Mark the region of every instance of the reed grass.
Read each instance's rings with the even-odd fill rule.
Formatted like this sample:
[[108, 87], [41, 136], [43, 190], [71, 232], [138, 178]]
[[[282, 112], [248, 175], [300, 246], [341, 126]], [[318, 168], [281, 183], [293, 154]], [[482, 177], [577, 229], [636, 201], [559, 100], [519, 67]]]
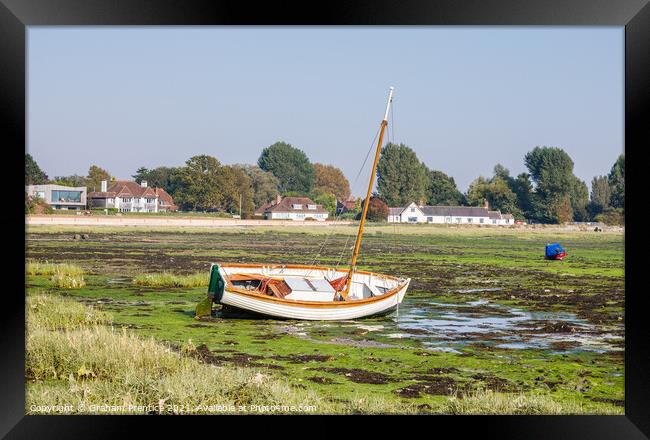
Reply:
[[65, 263], [54, 264], [52, 263], [45, 263], [34, 261], [26, 261], [25, 270], [27, 276], [49, 276], [49, 281], [53, 287], [65, 289], [77, 289], [85, 286], [84, 272], [82, 268], [76, 265]]
[[83, 304], [72, 299], [45, 294], [30, 295], [26, 298], [27, 320], [28, 329], [55, 330], [73, 330], [90, 326], [107, 325], [111, 323], [113, 318], [111, 314]]
[[138, 275], [133, 279], [133, 283], [140, 286], [159, 287], [182, 287], [186, 288], [203, 287], [207, 287], [209, 280], [209, 273], [207, 272], [197, 273], [186, 275], [176, 275], [168, 272], [144, 274]]
[[558, 415], [587, 414], [621, 414], [624, 410], [613, 410], [609, 407], [605, 408], [598, 406], [588, 409], [578, 401], [557, 400], [548, 394], [538, 393], [530, 393], [526, 394], [518, 393], [499, 393], [489, 390], [477, 390], [463, 395], [461, 399], [457, 396], [450, 397], [439, 411], [444, 414], [457, 415]]

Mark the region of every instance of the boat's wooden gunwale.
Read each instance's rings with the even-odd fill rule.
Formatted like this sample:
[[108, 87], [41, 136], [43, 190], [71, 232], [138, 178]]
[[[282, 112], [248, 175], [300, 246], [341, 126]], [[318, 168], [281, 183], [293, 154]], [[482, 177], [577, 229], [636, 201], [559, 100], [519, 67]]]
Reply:
[[[298, 307], [323, 308], [353, 307], [380, 301], [391, 297], [399, 293], [405, 286], [408, 282], [408, 279], [382, 295], [370, 298], [346, 301], [309, 301], [279, 298], [258, 293], [236, 287], [231, 282], [227, 274], [225, 277], [226, 284], [225, 289], [232, 293], [243, 295], [251, 298]], [[258, 267], [283, 268], [294, 268], [321, 270], [332, 270], [332, 268], [317, 266], [295, 265], [272, 265], [250, 264], [223, 264], [221, 268], [230, 267], [245, 267], [254, 268]], [[357, 273], [376, 276], [394, 280], [399, 278], [365, 271], [357, 271]]]

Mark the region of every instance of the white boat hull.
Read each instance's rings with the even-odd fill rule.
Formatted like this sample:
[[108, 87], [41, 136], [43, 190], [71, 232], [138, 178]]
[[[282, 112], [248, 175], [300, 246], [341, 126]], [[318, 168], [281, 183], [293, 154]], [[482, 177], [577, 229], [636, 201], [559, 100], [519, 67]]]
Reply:
[[[260, 294], [243, 291], [227, 282], [220, 297], [215, 298], [215, 302], [241, 310], [271, 317], [302, 320], [350, 320], [388, 313], [397, 308], [402, 301], [410, 284], [410, 279], [400, 279], [393, 277], [365, 272], [355, 273], [353, 280], [353, 291], [361, 292], [364, 287], [381, 288], [383, 293], [367, 298], [349, 299], [345, 301], [303, 301], [275, 298]], [[310, 268], [298, 266], [287, 266], [266, 267], [250, 265], [229, 265], [218, 269], [227, 281], [228, 272], [247, 272], [276, 276], [283, 274], [290, 276], [302, 276], [306, 274], [334, 278], [346, 273], [326, 268]]]

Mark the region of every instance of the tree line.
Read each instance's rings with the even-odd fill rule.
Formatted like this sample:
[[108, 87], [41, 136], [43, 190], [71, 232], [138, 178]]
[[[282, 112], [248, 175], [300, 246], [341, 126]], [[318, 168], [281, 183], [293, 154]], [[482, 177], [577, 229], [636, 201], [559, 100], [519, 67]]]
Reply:
[[624, 217], [624, 155], [620, 155], [607, 175], [594, 177], [592, 181], [592, 191], [590, 196], [586, 183], [573, 174], [574, 162], [564, 150], [556, 147], [538, 146], [524, 156], [524, 164], [528, 171], [513, 177], [507, 168], [496, 163], [491, 177], [480, 176], [471, 183], [466, 193], [460, 193], [453, 178], [438, 170], [431, 170], [419, 160], [415, 152], [406, 145], [390, 143], [383, 147], [377, 170], [377, 196], [391, 206], [404, 206], [412, 202], [431, 205], [453, 205], [481, 206], [487, 201], [491, 209], [512, 214], [517, 219], [543, 223], [564, 223], [572, 221], [584, 222], [593, 220], [613, 224], [622, 224]]
[[[263, 149], [256, 165], [246, 164], [224, 165], [215, 157], [208, 155], [199, 155], [189, 158], [182, 167], [161, 166], [151, 169], [140, 166], [132, 177], [138, 183], [146, 180], [149, 186], [163, 188], [174, 198], [175, 204], [183, 211], [198, 211], [240, 213], [245, 218], [251, 217], [255, 209], [272, 200], [279, 194], [283, 196], [307, 196], [331, 212], [335, 212], [338, 200], [346, 200], [350, 195], [350, 185], [340, 168], [325, 164], [312, 163], [303, 151], [284, 142], [277, 142]], [[31, 156], [26, 153], [25, 185], [50, 183], [68, 186], [86, 186], [89, 192], [100, 191], [102, 180], [115, 181], [109, 172], [95, 165], [90, 166], [87, 175], [57, 176], [51, 180]]]
[[[370, 219], [386, 218], [388, 206], [404, 206], [412, 202], [419, 204], [481, 206], [487, 201], [491, 209], [513, 214], [515, 218], [542, 223], [559, 223], [594, 220], [622, 224], [624, 216], [624, 155], [618, 158], [607, 175], [593, 177], [591, 195], [586, 184], [573, 174], [574, 162], [564, 150], [554, 147], [538, 146], [524, 156], [524, 164], [528, 171], [512, 177], [508, 169], [499, 164], [495, 165], [491, 177], [480, 176], [471, 183], [466, 193], [460, 192], [453, 178], [441, 171], [429, 169], [408, 145], [389, 143], [382, 148], [377, 170], [377, 188], [371, 200]], [[272, 200], [279, 194], [283, 196], [307, 196], [334, 214], [338, 200], [346, 200], [350, 195], [350, 185], [342, 171], [331, 165], [312, 163], [302, 150], [284, 142], [277, 142], [263, 149], [256, 164], [223, 165], [217, 158], [207, 155], [192, 156], [181, 167], [138, 168], [132, 177], [139, 183], [146, 179], [149, 186], [164, 188], [172, 197], [181, 210], [238, 213], [241, 208], [242, 217], [251, 217], [255, 209]], [[50, 180], [28, 153], [26, 159], [26, 184], [52, 183], [70, 186], [87, 186], [89, 192], [98, 191], [102, 180], [114, 180], [108, 171], [92, 164], [86, 176], [58, 176]], [[355, 213], [361, 209], [361, 200], [356, 200]]]

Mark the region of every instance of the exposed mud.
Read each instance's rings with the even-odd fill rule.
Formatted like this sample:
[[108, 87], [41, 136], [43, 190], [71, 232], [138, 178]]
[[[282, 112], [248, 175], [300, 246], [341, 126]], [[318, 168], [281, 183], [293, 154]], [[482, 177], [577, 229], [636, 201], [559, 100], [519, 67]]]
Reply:
[[521, 391], [521, 388], [514, 385], [510, 381], [491, 374], [478, 373], [471, 376], [470, 377], [475, 380], [480, 381], [484, 384], [487, 389], [497, 392]]
[[308, 368], [312, 371], [321, 371], [338, 374], [355, 383], [374, 384], [386, 384], [393, 381], [391, 377], [385, 374], [377, 372], [373, 372], [361, 369], [353, 368], [328, 368], [321, 367], [317, 368]]
[[318, 384], [325, 385], [337, 384], [339, 382], [336, 382], [330, 378], [326, 377], [318, 376], [313, 376], [315, 377], [310, 377], [306, 379], [309, 380], [313, 382]]
[[458, 390], [456, 381], [453, 378], [445, 376], [432, 376], [428, 381], [423, 381], [395, 390], [393, 392], [401, 397], [412, 398], [416, 398], [421, 397], [422, 394], [437, 395], [449, 395], [456, 394]]

